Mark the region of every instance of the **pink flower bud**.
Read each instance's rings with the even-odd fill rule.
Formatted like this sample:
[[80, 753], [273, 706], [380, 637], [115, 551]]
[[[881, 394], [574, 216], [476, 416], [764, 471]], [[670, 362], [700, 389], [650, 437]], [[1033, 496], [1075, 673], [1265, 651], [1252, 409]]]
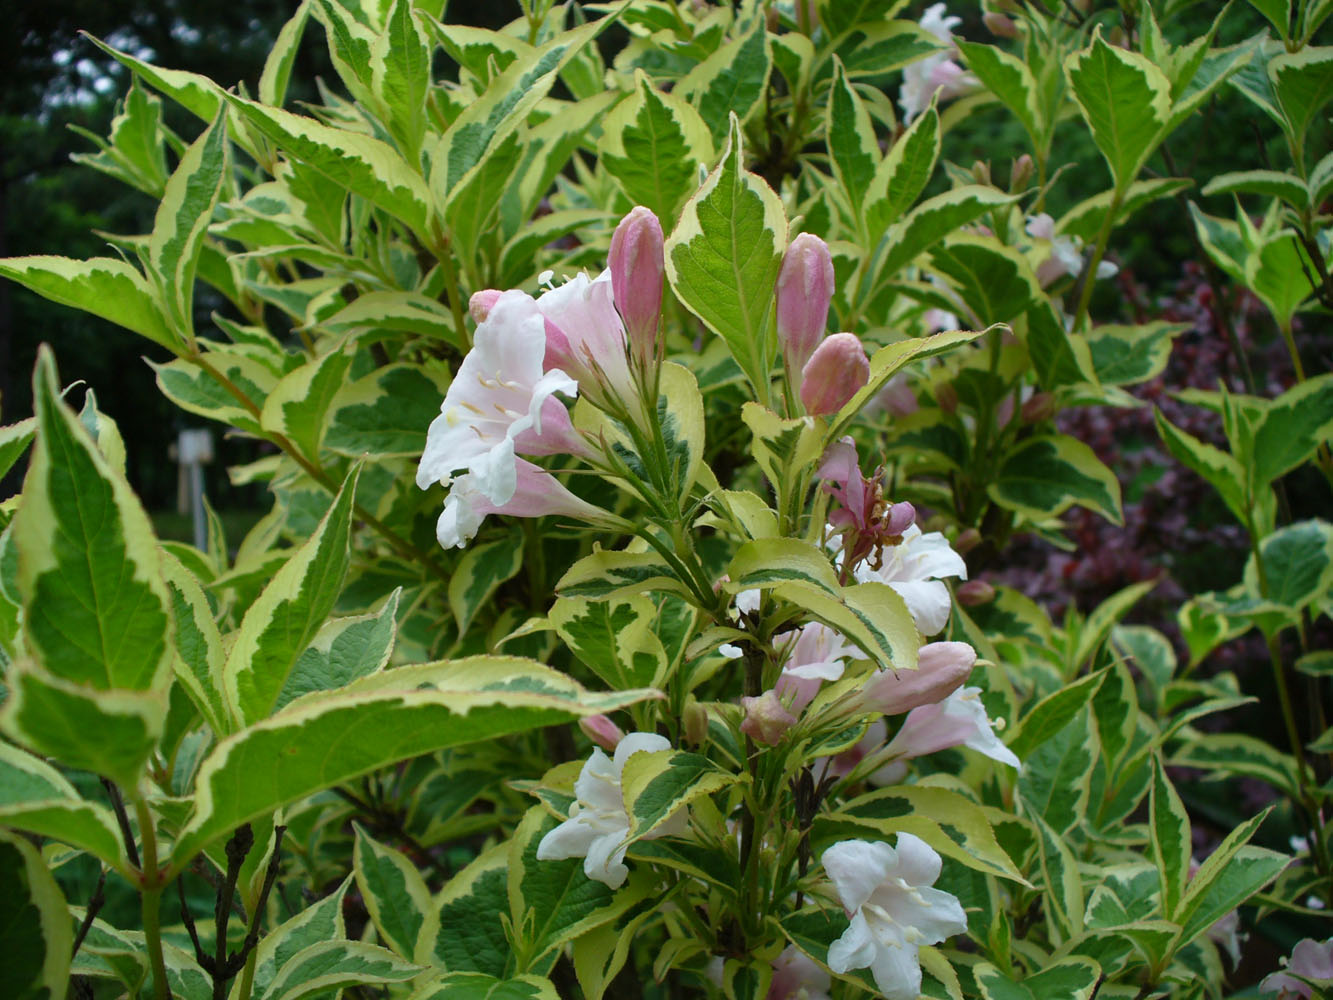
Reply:
[[1032, 179], [1035, 169], [1034, 162], [1031, 156], [1025, 153], [1013, 161], [1010, 174], [1010, 192], [1014, 193], [1024, 190]]
[[901, 536], [915, 521], [915, 510], [912, 504], [904, 501], [892, 505], [885, 520], [884, 533], [890, 536]]
[[474, 321], [479, 324], [485, 321], [494, 305], [501, 295], [501, 291], [493, 289], [486, 289], [474, 293], [469, 300], [469, 311]]
[[608, 716], [600, 714], [581, 718], [579, 722], [580, 728], [589, 739], [609, 753], [614, 753], [616, 748], [623, 736], [622, 732]]
[[947, 413], [951, 414], [956, 411], [958, 403], [958, 396], [952, 385], [944, 382], [935, 387], [935, 397], [940, 409]]
[[920, 647], [917, 670], [883, 671], [874, 674], [858, 694], [855, 703], [857, 709], [890, 715], [903, 713], [924, 705], [934, 704], [949, 696], [965, 682], [976, 660], [975, 650], [969, 644], [957, 642], [936, 642]]
[[652, 211], [637, 205], [620, 223], [612, 236], [608, 262], [612, 280], [613, 298], [625, 325], [632, 355], [646, 371], [656, 360], [658, 326], [662, 302], [664, 267], [664, 237], [659, 221]]
[[869, 382], [870, 364], [864, 349], [857, 337], [850, 333], [837, 333], [826, 338], [809, 357], [801, 372], [800, 398], [808, 414], [817, 416], [835, 413]]
[[708, 734], [709, 720], [707, 710], [690, 695], [683, 710], [683, 730], [686, 741], [693, 746], [703, 746], [708, 741]]
[[982, 580], [972, 580], [961, 584], [955, 589], [955, 595], [961, 605], [968, 606], [978, 606], [990, 603], [995, 599], [996, 592], [993, 586]]
[[741, 702], [745, 715], [741, 725], [741, 730], [759, 743], [771, 746], [777, 744], [788, 729], [798, 721], [782, 704], [774, 690], [768, 690], [758, 697], [742, 697]]
[[1022, 405], [1020, 412], [1021, 419], [1027, 424], [1041, 423], [1054, 417], [1057, 409], [1055, 398], [1052, 394], [1045, 392], [1040, 392], [1035, 394]]
[[959, 555], [965, 555], [977, 547], [982, 542], [982, 536], [976, 528], [969, 527], [959, 534], [952, 546]]
[[1018, 31], [1016, 23], [1011, 19], [997, 12], [988, 12], [983, 15], [983, 23], [993, 36], [1010, 39], [1017, 37]]
[[777, 332], [789, 370], [794, 375], [802, 370], [826, 332], [829, 305], [832, 298], [835, 276], [829, 248], [821, 238], [802, 232], [790, 244], [783, 261], [776, 288]]

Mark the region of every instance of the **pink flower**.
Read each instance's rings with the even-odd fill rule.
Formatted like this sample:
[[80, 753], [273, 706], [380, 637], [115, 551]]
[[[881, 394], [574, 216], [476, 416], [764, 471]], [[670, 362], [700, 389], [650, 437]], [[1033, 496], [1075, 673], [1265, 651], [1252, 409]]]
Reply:
[[782, 737], [797, 721], [796, 717], [784, 707], [775, 690], [770, 690], [757, 697], [742, 697], [741, 704], [744, 714], [740, 729], [757, 742], [769, 746], [776, 745]]
[[802, 626], [797, 633], [776, 686], [776, 693], [789, 703], [792, 712], [801, 712], [813, 699], [823, 681], [838, 680], [844, 673], [846, 660], [863, 658], [864, 654], [859, 648], [847, 642], [841, 634], [823, 624], [815, 622]]
[[545, 321], [545, 368], [568, 372], [585, 392], [595, 397], [606, 391], [625, 400], [634, 398], [634, 387], [628, 367], [625, 330], [615, 304], [611, 272], [605, 271], [593, 280], [581, 272], [559, 286], [549, 289], [536, 300], [537, 307]]
[[954, 50], [952, 29], [962, 22], [957, 16], [945, 16], [945, 3], [937, 3], [928, 8], [922, 15], [920, 25], [950, 47], [908, 65], [905, 69], [899, 101], [904, 113], [904, 123], [909, 123], [930, 105], [931, 98], [937, 94], [942, 101], [959, 97], [979, 87], [980, 83], [976, 77], [962, 69], [950, 56]]
[[967, 573], [966, 565], [940, 532], [924, 533], [914, 524], [902, 531], [900, 544], [887, 544], [878, 550], [878, 558], [853, 565], [853, 573], [858, 582], [885, 582], [902, 597], [922, 635], [933, 635], [942, 630], [948, 620], [951, 604], [948, 588], [941, 580], [951, 576], [966, 579]]
[[608, 264], [611, 275], [614, 301], [627, 330], [630, 346], [641, 371], [648, 371], [657, 359], [657, 334], [662, 302], [664, 267], [664, 241], [660, 222], [652, 211], [637, 205], [620, 223], [612, 236]]
[[463, 475], [453, 482], [437, 525], [437, 539], [444, 548], [461, 547], [473, 538], [487, 515], [498, 514], [522, 517], [565, 516], [594, 523], [602, 523], [606, 513], [578, 498], [549, 473], [522, 459], [515, 459], [515, 489], [505, 503], [497, 504], [490, 499], [471, 473]]
[[826, 332], [828, 312], [833, 293], [835, 277], [829, 248], [820, 237], [801, 232], [792, 240], [784, 257], [776, 288], [777, 331], [789, 372], [795, 377], [800, 373]]
[[922, 705], [909, 713], [888, 747], [890, 753], [901, 758], [915, 758], [956, 746], [966, 746], [1002, 763], [1021, 769], [1019, 759], [996, 736], [980, 698], [981, 688], [962, 687], [938, 703]]
[[899, 714], [937, 703], [948, 697], [966, 681], [976, 660], [976, 652], [969, 644], [958, 642], [936, 642], [920, 647], [917, 670], [904, 670], [897, 673], [887, 670], [878, 671], [865, 683], [855, 700], [856, 710], [889, 715]]
[[1293, 1000], [1297, 997], [1310, 998], [1313, 994], [1312, 986], [1294, 977], [1298, 976], [1314, 981], [1320, 985], [1333, 985], [1333, 936], [1321, 943], [1311, 938], [1304, 939], [1297, 943], [1293, 950], [1285, 972], [1276, 972], [1269, 975], [1260, 983], [1260, 992], [1265, 993], [1276, 993], [1280, 1000]]
[[518, 290], [500, 294], [487, 311], [486, 318], [477, 328], [474, 346], [463, 361], [441, 405], [441, 413], [429, 426], [426, 446], [415, 480], [423, 490], [435, 482], [448, 484], [453, 472], [466, 469], [471, 477], [471, 487], [497, 506], [507, 504], [516, 489], [516, 451], [546, 455], [558, 452], [586, 452], [586, 448], [573, 428], [566, 408], [552, 395], [557, 392], [573, 397], [579, 389], [574, 379], [558, 368], [543, 372], [541, 357], [546, 342], [542, 319], [532, 299]]
[[765, 1000], [829, 1000], [828, 990], [831, 986], [831, 977], [824, 969], [794, 946], [789, 945], [773, 962], [773, 976]]
[[850, 333], [837, 333], [828, 337], [816, 347], [801, 371], [800, 398], [808, 414], [818, 416], [836, 413], [870, 380], [870, 366], [868, 358], [859, 338]]
[[586, 716], [579, 719], [579, 726], [586, 736], [603, 749], [613, 753], [623, 736], [622, 730], [607, 716], [603, 714]]

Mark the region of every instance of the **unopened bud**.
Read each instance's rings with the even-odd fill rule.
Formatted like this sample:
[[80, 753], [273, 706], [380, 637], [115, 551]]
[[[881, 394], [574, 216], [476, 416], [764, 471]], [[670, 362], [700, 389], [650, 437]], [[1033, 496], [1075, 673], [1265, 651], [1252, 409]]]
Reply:
[[708, 741], [709, 720], [707, 710], [690, 695], [683, 710], [683, 730], [686, 741], [693, 746], [700, 747], [705, 745]]
[[1055, 398], [1050, 392], [1037, 392], [1021, 406], [1020, 414], [1022, 421], [1027, 424], [1036, 424], [1049, 420], [1054, 417], [1057, 408]]
[[961, 584], [955, 589], [955, 595], [960, 604], [970, 607], [982, 605], [991, 603], [995, 598], [996, 592], [993, 586], [982, 580], [972, 580]]
[[757, 742], [769, 746], [776, 745], [797, 720], [782, 704], [774, 690], [768, 690], [758, 697], [742, 697], [741, 704], [745, 714], [740, 729]]
[[958, 642], [936, 642], [920, 647], [917, 670], [881, 671], [873, 674], [856, 697], [854, 703], [858, 711], [874, 711], [890, 715], [903, 713], [926, 704], [934, 704], [946, 698], [966, 681], [976, 660], [976, 652], [969, 644]]
[[784, 257], [776, 287], [777, 334], [789, 369], [793, 374], [801, 371], [814, 352], [826, 330], [835, 277], [830, 250], [820, 237], [801, 232], [790, 244]]
[[958, 404], [958, 396], [953, 387], [947, 383], [942, 383], [935, 387], [935, 399], [941, 410], [952, 415], [956, 411]]
[[915, 522], [915, 509], [910, 502], [903, 501], [892, 505], [885, 520], [885, 532], [892, 536], [900, 536]]
[[1014, 193], [1025, 189], [1034, 175], [1034, 163], [1032, 157], [1025, 153], [1013, 161], [1010, 174], [1010, 192]]
[[952, 544], [953, 549], [961, 556], [965, 555], [977, 547], [982, 542], [982, 535], [976, 528], [970, 527], [959, 534]]
[[827, 338], [816, 348], [801, 372], [800, 398], [808, 414], [815, 416], [837, 413], [869, 380], [870, 368], [868, 357], [859, 339], [852, 333], [837, 333]]
[[580, 728], [589, 739], [609, 753], [614, 753], [617, 746], [623, 736], [622, 732], [608, 716], [600, 714], [581, 718], [579, 722]]
[[491, 309], [502, 294], [500, 290], [486, 289], [474, 293], [469, 299], [469, 311], [474, 321], [479, 324], [485, 321]]
[[974, 162], [971, 173], [978, 184], [986, 186], [991, 186], [992, 180], [989, 161], [979, 160]]
[[652, 211], [637, 205], [618, 225], [611, 240], [608, 264], [611, 274], [613, 298], [625, 325], [631, 354], [646, 371], [656, 360], [657, 335], [662, 303], [664, 267], [664, 240], [660, 222]]
[[998, 12], [989, 12], [984, 14], [982, 20], [987, 29], [996, 37], [1010, 39], [1017, 37], [1018, 33], [1017, 26], [1013, 20]]

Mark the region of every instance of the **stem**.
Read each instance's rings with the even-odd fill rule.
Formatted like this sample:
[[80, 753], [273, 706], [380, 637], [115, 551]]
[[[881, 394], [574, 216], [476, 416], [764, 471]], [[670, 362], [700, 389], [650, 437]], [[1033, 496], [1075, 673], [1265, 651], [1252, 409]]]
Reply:
[[111, 802], [113, 811], [116, 816], [129, 861], [135, 869], [141, 869], [142, 865], [123, 799], [117, 786], [106, 777], [101, 780]]
[[144, 800], [136, 797], [134, 805], [143, 844], [143, 865], [140, 886], [142, 923], [153, 979], [155, 1000], [170, 1000], [171, 995], [167, 978], [161, 939], [160, 914], [160, 901], [164, 885], [158, 865], [156, 835], [152, 817]]
[[78, 952], [97, 914], [105, 903], [104, 888], [106, 873], [106, 868], [101, 868], [97, 884], [90, 898], [85, 912], [85, 916], [75, 936], [71, 953], [71, 961]]
[[1112, 200], [1097, 236], [1092, 255], [1084, 270], [1079, 301], [1071, 329], [1076, 332], [1080, 329], [1082, 322], [1086, 317], [1098, 267], [1103, 257], [1115, 219], [1120, 209], [1124, 195], [1119, 184], [1117, 184]]

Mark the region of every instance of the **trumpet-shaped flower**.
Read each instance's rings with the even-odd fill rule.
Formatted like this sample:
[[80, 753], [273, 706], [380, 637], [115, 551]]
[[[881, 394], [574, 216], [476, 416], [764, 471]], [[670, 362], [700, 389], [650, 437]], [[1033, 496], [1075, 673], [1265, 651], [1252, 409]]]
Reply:
[[918, 669], [897, 672], [882, 670], [872, 675], [858, 693], [855, 703], [858, 710], [889, 715], [899, 714], [937, 703], [948, 697], [966, 681], [976, 660], [976, 652], [969, 644], [958, 642], [934, 642], [921, 647], [918, 656]]
[[[1065, 276], [1076, 277], [1082, 273], [1084, 261], [1080, 245], [1073, 237], [1056, 235], [1054, 221], [1049, 214], [1041, 213], [1029, 220], [1026, 227], [1027, 234], [1035, 239], [1050, 244], [1049, 256], [1038, 265], [1037, 276], [1040, 284], [1044, 287]], [[1103, 260], [1098, 263], [1096, 279], [1112, 278], [1119, 270], [1114, 263]]]
[[869, 360], [859, 339], [852, 333], [836, 333], [823, 340], [815, 349], [801, 371], [800, 398], [808, 414], [818, 416], [836, 413], [862, 388], [868, 383], [870, 372]]
[[838, 973], [868, 967], [881, 993], [889, 1000], [916, 1000], [922, 983], [918, 947], [940, 942], [967, 929], [966, 916], [956, 896], [931, 887], [941, 874], [941, 858], [928, 844], [911, 834], [899, 832], [896, 849], [886, 844], [854, 840], [838, 842], [822, 854], [821, 863], [833, 882], [839, 900], [852, 922], [845, 933], [828, 948], [828, 967]]
[[828, 1000], [831, 978], [825, 970], [794, 946], [788, 946], [773, 962], [773, 975], [765, 1000]]
[[[912, 63], [905, 68], [899, 101], [904, 113], [904, 122], [909, 123], [929, 106], [932, 96], [938, 93], [941, 100], [956, 98], [976, 89], [980, 84], [976, 77], [966, 71], [950, 58], [952, 51], [944, 50]], [[953, 47], [952, 29], [962, 22], [960, 17], [945, 15], [946, 7], [945, 3], [937, 3], [926, 9], [919, 22], [921, 27], [937, 37], [941, 41]]]
[[1313, 997], [1313, 987], [1294, 977], [1299, 976], [1323, 985], [1333, 985], [1333, 936], [1321, 943], [1311, 938], [1303, 939], [1295, 945], [1285, 970], [1268, 975], [1260, 984], [1260, 992], [1266, 995], [1276, 993], [1279, 1000], [1292, 1000]]
[[[576, 800], [570, 809], [569, 818], [544, 836], [539, 843], [536, 856], [540, 860], [560, 860], [576, 857], [584, 857], [584, 870], [587, 877], [601, 882], [614, 889], [623, 884], [629, 872], [624, 863], [630, 820], [625, 808], [621, 786], [624, 767], [631, 756], [638, 752], [655, 752], [670, 749], [670, 743], [660, 735], [636, 732], [625, 735], [617, 745], [613, 758], [608, 758], [601, 749], [595, 748], [575, 783]], [[675, 830], [659, 827], [653, 835], [659, 836]]]
[[546, 340], [543, 319], [532, 299], [520, 291], [501, 293], [486, 311], [486, 318], [477, 328], [474, 347], [464, 359], [442, 403], [441, 412], [428, 429], [427, 444], [417, 472], [417, 485], [423, 489], [435, 482], [448, 484], [454, 472], [467, 469], [471, 488], [498, 507], [509, 503], [517, 488], [516, 451], [541, 454], [583, 449], [564, 407], [552, 394], [577, 395], [576, 381], [559, 368], [543, 372], [541, 360]]
[[956, 746], [966, 746], [998, 761], [1017, 768], [1021, 767], [1020, 760], [996, 736], [980, 697], [982, 689], [964, 686], [937, 703], [920, 706], [910, 712], [887, 749], [898, 758], [915, 758]]
[[492, 501], [473, 474], [465, 474], [453, 482], [437, 525], [437, 539], [443, 548], [461, 547], [473, 538], [487, 514], [500, 514], [522, 517], [565, 516], [580, 520], [596, 522], [605, 517], [604, 511], [578, 498], [549, 473], [523, 459], [514, 459], [515, 487], [508, 500], [501, 505]]
[[545, 343], [544, 364], [547, 369], [568, 372], [585, 391], [595, 397], [604, 389], [624, 400], [633, 399], [634, 387], [628, 366], [626, 333], [615, 303], [611, 271], [607, 270], [592, 280], [581, 272], [561, 285], [549, 289], [536, 300], [536, 306], [545, 321]]
[[853, 567], [853, 575], [858, 582], [885, 582], [902, 597], [922, 635], [934, 635], [943, 629], [948, 620], [951, 604], [948, 588], [941, 580], [946, 577], [967, 578], [966, 565], [941, 532], [924, 533], [913, 523], [902, 532], [900, 544], [882, 546], [879, 559], [863, 562]]
[[792, 712], [800, 712], [811, 702], [823, 682], [839, 679], [845, 673], [845, 660], [863, 658], [864, 654], [858, 647], [847, 642], [840, 633], [818, 622], [812, 622], [803, 626], [798, 630], [775, 689], [777, 694], [789, 703]]

